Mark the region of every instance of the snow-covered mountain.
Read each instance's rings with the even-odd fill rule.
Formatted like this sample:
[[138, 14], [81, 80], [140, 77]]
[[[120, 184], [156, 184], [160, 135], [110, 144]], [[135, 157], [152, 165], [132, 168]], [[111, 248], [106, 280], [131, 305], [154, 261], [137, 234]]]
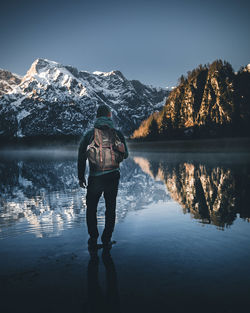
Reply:
[[159, 88], [154, 88], [143, 84], [135, 80], [127, 80], [120, 71], [102, 72], [96, 72], [90, 73], [86, 71], [79, 71], [75, 68], [70, 66], [65, 66], [56, 62], [45, 59], [37, 59], [33, 64], [21, 81], [17, 81], [15, 86], [10, 89], [4, 89], [3, 95], [0, 99], [0, 135], [4, 137], [24, 137], [42, 135], [46, 136], [57, 135], [80, 135], [89, 127], [93, 125], [96, 109], [101, 104], [106, 104], [111, 108], [116, 126], [122, 130], [126, 135], [130, 135], [140, 124], [142, 120], [146, 118], [153, 112], [160, 109], [164, 104], [169, 92], [165, 89]]

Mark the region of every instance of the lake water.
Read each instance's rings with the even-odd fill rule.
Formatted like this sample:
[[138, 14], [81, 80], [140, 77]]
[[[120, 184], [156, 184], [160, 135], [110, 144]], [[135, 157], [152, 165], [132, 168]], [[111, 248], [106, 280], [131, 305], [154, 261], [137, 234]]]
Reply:
[[[0, 216], [0, 248], [1, 312], [32, 312], [171, 312], [248, 312], [250, 303], [250, 206], [248, 201], [250, 189], [250, 159], [248, 154], [229, 154], [217, 153], [205, 154], [132, 152], [129, 159], [122, 163], [120, 185], [117, 200], [117, 221], [113, 237], [117, 242], [111, 250], [111, 257], [103, 256], [99, 250], [99, 260], [91, 259], [87, 248], [86, 209], [86, 190], [78, 188], [75, 150], [20, 150], [16, 151], [2, 151], [0, 162], [1, 185]], [[104, 225], [105, 206], [102, 198], [98, 210], [98, 224], [101, 233]]]

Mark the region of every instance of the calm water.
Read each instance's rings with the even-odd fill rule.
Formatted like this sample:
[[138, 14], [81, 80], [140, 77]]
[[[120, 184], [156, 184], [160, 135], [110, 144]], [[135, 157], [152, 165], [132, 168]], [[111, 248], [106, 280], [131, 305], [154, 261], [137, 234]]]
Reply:
[[[0, 253], [1, 305], [6, 312], [174, 312], [246, 312], [250, 304], [249, 294], [250, 288], [250, 207], [248, 202], [250, 187], [250, 155], [226, 154], [183, 154], [131, 153], [131, 157], [122, 164], [120, 186], [117, 201], [117, 223], [113, 238], [118, 241], [111, 251], [112, 258], [103, 258], [99, 250], [99, 260], [90, 260], [86, 243], [88, 239], [85, 218], [86, 205], [85, 201], [86, 191], [78, 187], [75, 151], [34, 150], [8, 153], [3, 153], [0, 160], [1, 190], [0, 211]], [[105, 209], [103, 200], [100, 201], [98, 215], [99, 230], [103, 230]]]

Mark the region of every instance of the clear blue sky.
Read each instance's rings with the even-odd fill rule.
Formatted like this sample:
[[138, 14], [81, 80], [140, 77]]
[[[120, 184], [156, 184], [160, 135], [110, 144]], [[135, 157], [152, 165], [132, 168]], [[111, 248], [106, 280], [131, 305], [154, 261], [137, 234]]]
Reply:
[[22, 75], [26, 73], [32, 62], [39, 57], [50, 59], [68, 65], [72, 65], [82, 70], [93, 71], [97, 70], [102, 71], [120, 70], [129, 79], [138, 79], [144, 83], [163, 87], [176, 85], [178, 78], [183, 74], [201, 64], [205, 64], [219, 58], [229, 61], [236, 71], [242, 65], [250, 64], [250, 42], [249, 38], [250, 22], [250, 2], [238, 0], [233, 2], [221, 0], [195, 1], [191, 0], [167, 1], [156, 0], [146, 1], [126, 0], [106, 1], [94, 0], [84, 1], [74, 0], [68, 1], [50, 0], [38, 1], [20, 0], [6, 1], [1, 4], [0, 33], [0, 67]]

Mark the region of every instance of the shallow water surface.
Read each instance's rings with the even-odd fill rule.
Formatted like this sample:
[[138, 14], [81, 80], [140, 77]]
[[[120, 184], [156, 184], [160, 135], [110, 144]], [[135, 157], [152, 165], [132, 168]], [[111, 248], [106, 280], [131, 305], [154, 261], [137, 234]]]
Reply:
[[[90, 258], [87, 248], [87, 233], [85, 217], [86, 205], [85, 201], [86, 191], [78, 187], [75, 152], [35, 151], [4, 152], [0, 160], [1, 190], [0, 211], [0, 271], [2, 304], [5, 312], [168, 312], [244, 312], [249, 305], [250, 275], [249, 263], [250, 251], [249, 241], [250, 233], [250, 207], [248, 203], [248, 195], [250, 188], [250, 170], [249, 155], [239, 154], [193, 154], [132, 152], [130, 158], [121, 165], [121, 177], [117, 205], [117, 222], [113, 238], [118, 241], [111, 250], [111, 256], [102, 254], [99, 250], [99, 258]], [[100, 234], [104, 226], [105, 206], [102, 198], [98, 211], [98, 222]]]

